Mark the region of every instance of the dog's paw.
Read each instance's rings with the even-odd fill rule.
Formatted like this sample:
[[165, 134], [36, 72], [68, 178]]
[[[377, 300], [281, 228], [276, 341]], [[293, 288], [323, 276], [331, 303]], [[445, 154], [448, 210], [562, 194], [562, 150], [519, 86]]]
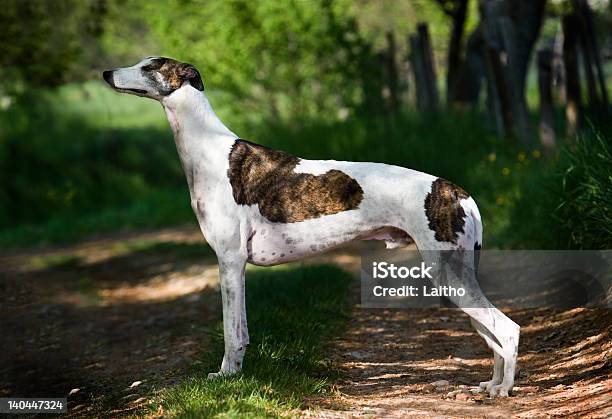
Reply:
[[207, 377], [208, 380], [214, 380], [219, 378], [224, 374], [220, 372], [216, 372], [218, 373], [209, 373]]
[[209, 373], [207, 377], [209, 380], [213, 380], [223, 378], [230, 377], [239, 373], [240, 371], [241, 370], [225, 371], [221, 370], [221, 371], [214, 373]]
[[492, 397], [509, 397], [509, 393], [507, 388], [501, 384], [497, 385], [493, 385], [489, 391], [489, 395]]
[[500, 381], [493, 380], [489, 380], [489, 381], [480, 382], [479, 385], [480, 390], [483, 391], [490, 392], [493, 387], [500, 384], [501, 383], [501, 379]]

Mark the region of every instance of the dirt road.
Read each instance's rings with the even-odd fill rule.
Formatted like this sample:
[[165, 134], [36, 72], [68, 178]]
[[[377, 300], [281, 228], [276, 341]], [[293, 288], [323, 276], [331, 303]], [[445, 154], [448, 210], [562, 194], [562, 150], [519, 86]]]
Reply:
[[[24, 251], [0, 256], [0, 304], [1, 328], [0, 395], [44, 396], [50, 394], [68, 394], [73, 415], [114, 415], [132, 413], [145, 406], [158, 390], [173, 383], [205, 352], [208, 333], [221, 314], [215, 255], [201, 245], [200, 233], [192, 227], [105, 238], [63, 248]], [[330, 345], [330, 357], [341, 372], [336, 399], [308, 400], [302, 416], [353, 417], [357, 416], [526, 417], [553, 417], [569, 415], [604, 417], [612, 415], [612, 315], [607, 310], [516, 310], [508, 312], [522, 327], [518, 378], [514, 397], [494, 400], [471, 391], [474, 385], [490, 376], [492, 356], [479, 337], [471, 330], [467, 317], [455, 309], [401, 310], [372, 310], [358, 307], [359, 282], [351, 289], [354, 308], [347, 332]], [[354, 272], [359, 272], [358, 248], [347, 248], [307, 263], [334, 262]]]

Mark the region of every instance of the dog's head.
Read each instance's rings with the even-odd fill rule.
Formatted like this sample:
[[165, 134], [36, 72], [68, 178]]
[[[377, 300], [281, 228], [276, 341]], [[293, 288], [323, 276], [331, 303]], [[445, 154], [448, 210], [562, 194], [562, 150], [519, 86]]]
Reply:
[[198, 70], [192, 65], [163, 57], [148, 57], [133, 66], [103, 71], [103, 78], [111, 87], [117, 91], [160, 100], [184, 86], [190, 86], [198, 90], [203, 91], [203, 84]]

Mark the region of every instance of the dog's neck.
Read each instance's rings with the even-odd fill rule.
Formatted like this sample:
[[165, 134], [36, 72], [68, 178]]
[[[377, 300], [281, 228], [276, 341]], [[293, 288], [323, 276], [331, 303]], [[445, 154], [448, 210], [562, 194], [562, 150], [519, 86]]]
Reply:
[[212, 108], [205, 94], [190, 86], [185, 85], [168, 96], [164, 97], [161, 102], [173, 131], [177, 150], [191, 190], [193, 191], [195, 173], [214, 175], [220, 162], [221, 153], [230, 146], [238, 137], [222, 123]]
[[186, 85], [167, 96], [161, 101], [176, 139], [183, 141], [190, 141], [194, 140], [205, 141], [213, 140], [220, 137], [228, 137], [237, 138], [237, 136], [224, 125], [213, 110], [204, 92], [198, 90], [190, 86]]

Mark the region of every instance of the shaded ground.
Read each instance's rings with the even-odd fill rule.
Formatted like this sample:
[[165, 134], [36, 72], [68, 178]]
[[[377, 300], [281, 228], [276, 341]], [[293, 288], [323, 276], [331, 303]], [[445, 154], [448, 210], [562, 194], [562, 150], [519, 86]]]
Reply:
[[155, 390], [171, 384], [206, 346], [207, 333], [219, 317], [220, 309], [216, 260], [208, 248], [203, 246], [200, 234], [192, 229], [171, 230], [125, 237], [119, 236], [46, 252], [27, 252], [1, 257], [0, 305], [2, 348], [0, 367], [0, 396], [68, 396], [70, 411], [81, 415], [128, 412], [144, 405]]
[[[21, 252], [0, 257], [0, 331], [2, 338], [0, 369], [0, 396], [68, 396], [70, 411], [75, 415], [117, 416], [145, 406], [157, 390], [176, 382], [206, 349], [208, 332], [220, 317], [217, 269], [213, 253], [201, 243], [200, 232], [188, 228], [126, 236], [117, 236], [60, 249]], [[341, 372], [337, 397], [332, 400], [308, 400], [303, 416], [367, 416], [536, 417], [575, 415], [602, 417], [612, 414], [612, 344], [611, 339], [612, 317], [607, 310], [515, 310], [507, 313], [523, 326], [516, 397], [495, 400], [469, 392], [473, 385], [490, 377], [492, 355], [470, 327], [466, 316], [453, 309], [404, 310], [369, 310], [358, 307], [359, 285], [356, 281], [352, 291], [355, 305], [347, 332], [333, 343], [330, 356]], [[359, 269], [356, 246], [308, 262], [332, 261], [356, 273]], [[436, 388], [428, 383], [446, 379], [449, 385]]]

